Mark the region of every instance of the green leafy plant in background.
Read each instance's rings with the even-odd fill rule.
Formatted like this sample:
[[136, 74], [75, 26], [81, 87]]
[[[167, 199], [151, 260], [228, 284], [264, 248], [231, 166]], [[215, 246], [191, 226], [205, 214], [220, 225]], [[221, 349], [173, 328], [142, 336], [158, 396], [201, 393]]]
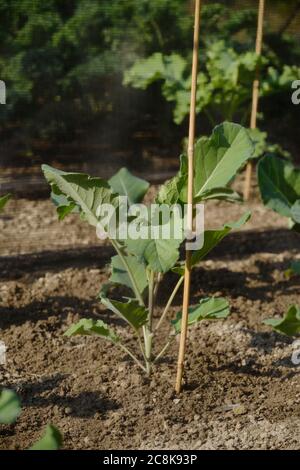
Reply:
[[[19, 398], [15, 392], [11, 390], [5, 389], [0, 392], [0, 424], [11, 424], [15, 422], [19, 416], [21, 412], [21, 406]], [[52, 425], [48, 425], [46, 429], [43, 437], [30, 448], [30, 450], [57, 450], [61, 447], [62, 443], [62, 437], [59, 431]]]
[[[237, 120], [244, 125], [249, 121], [252, 92], [252, 84], [255, 77], [257, 66], [261, 71], [261, 94], [262, 98], [274, 95], [290, 89], [292, 81], [300, 78], [300, 67], [286, 65], [282, 67], [271, 65], [269, 58], [257, 56], [254, 52], [240, 52], [229, 46], [226, 41], [222, 40], [208, 45], [198, 78], [197, 105], [197, 113], [204, 113], [211, 125], [215, 126], [218, 122], [225, 120], [229, 121]], [[189, 60], [178, 54], [164, 55], [160, 53], [156, 53], [145, 59], [139, 60], [125, 73], [124, 84], [141, 89], [145, 89], [156, 82], [160, 82], [163, 96], [168, 101], [174, 103], [174, 120], [178, 125], [188, 116], [189, 110], [190, 89], [191, 81]], [[253, 158], [262, 156], [266, 151], [281, 156], [290, 156], [278, 145], [272, 145], [268, 143], [266, 133], [259, 133], [259, 131], [251, 131], [256, 145], [256, 149]]]
[[257, 171], [259, 188], [264, 205], [281, 215], [287, 217], [289, 222], [290, 227], [297, 231], [299, 230], [300, 218], [300, 170], [293, 165], [292, 163], [273, 156], [266, 155], [259, 163]]
[[[67, 330], [66, 336], [84, 335], [101, 337], [120, 348], [134, 360], [136, 364], [149, 375], [154, 365], [166, 351], [180, 330], [180, 311], [171, 325], [170, 335], [162, 349], [154, 353], [154, 342], [177, 294], [184, 280], [183, 266], [180, 262], [180, 246], [184, 240], [183, 234], [176, 238], [164, 239], [160, 231], [158, 238], [116, 240], [111, 237], [110, 241], [116, 252], [111, 261], [111, 275], [109, 283], [102, 286], [99, 297], [103, 305], [117, 316], [121, 317], [131, 329], [139, 347], [140, 353], [129, 348], [121, 334], [113, 329], [101, 320], [82, 319]], [[131, 204], [142, 202], [150, 184], [130, 174], [128, 170], [123, 169], [108, 181], [83, 174], [65, 172], [43, 165], [44, 174], [52, 189], [52, 196], [61, 219], [71, 212], [77, 211], [84, 220], [96, 228], [100, 224], [104, 223], [98, 212], [99, 207], [105, 203], [111, 203], [120, 216], [119, 196], [127, 196]], [[203, 202], [209, 199], [222, 199], [231, 202], [237, 200], [237, 195], [227, 186], [238, 170], [252, 155], [253, 145], [245, 129], [238, 124], [225, 123], [215, 128], [210, 138], [205, 137], [200, 139], [195, 146], [195, 202]], [[182, 155], [180, 171], [172, 180], [168, 181], [161, 187], [156, 199], [159, 209], [164, 205], [184, 204], [186, 200], [187, 176], [187, 156]], [[199, 304], [191, 308], [189, 319], [191, 325], [199, 321], [226, 318], [230, 311], [228, 301], [223, 298], [204, 298]], [[227, 224], [221, 229], [205, 231], [203, 248], [193, 252], [193, 267], [197, 264], [232, 230], [245, 224], [250, 216], [248, 212], [236, 222]], [[160, 316], [157, 321], [156, 300], [159, 287], [163, 282], [164, 275], [172, 269], [179, 277]], [[114, 288], [117, 284], [129, 289], [130, 294], [120, 299], [113, 299]], [[163, 221], [152, 218], [147, 227], [161, 229]], [[138, 222], [134, 218], [128, 222], [134, 224]], [[110, 221], [106, 221], [106, 227], [110, 227]]]
[[[292, 163], [273, 156], [267, 155], [259, 162], [257, 171], [258, 175], [258, 182], [263, 203], [269, 208], [281, 215], [287, 217], [289, 223], [289, 227], [298, 232], [300, 231], [300, 170], [295, 167]], [[290, 306], [284, 318], [278, 319], [267, 319], [264, 323], [272, 327], [276, 331], [292, 336], [300, 333], [300, 320], [299, 307], [295, 306]], [[291, 266], [285, 273], [288, 278], [295, 274], [300, 274], [300, 268], [299, 261], [294, 261]]]
[[264, 321], [265, 324], [272, 327], [276, 331], [282, 334], [289, 336], [294, 336], [300, 333], [300, 307], [293, 305], [289, 307], [287, 312], [283, 318], [276, 318], [268, 319]]

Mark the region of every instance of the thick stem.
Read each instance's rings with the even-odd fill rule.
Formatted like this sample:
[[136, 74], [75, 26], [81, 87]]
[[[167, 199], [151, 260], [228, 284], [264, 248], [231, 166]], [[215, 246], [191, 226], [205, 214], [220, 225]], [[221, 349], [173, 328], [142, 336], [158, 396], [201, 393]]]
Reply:
[[148, 279], [149, 285], [148, 290], [149, 288], [148, 301], [148, 319], [147, 323], [144, 328], [145, 355], [146, 359], [146, 364], [147, 374], [150, 375], [152, 367], [152, 341], [153, 337], [152, 328], [153, 313], [154, 307], [154, 277], [155, 275], [153, 271], [149, 271]]

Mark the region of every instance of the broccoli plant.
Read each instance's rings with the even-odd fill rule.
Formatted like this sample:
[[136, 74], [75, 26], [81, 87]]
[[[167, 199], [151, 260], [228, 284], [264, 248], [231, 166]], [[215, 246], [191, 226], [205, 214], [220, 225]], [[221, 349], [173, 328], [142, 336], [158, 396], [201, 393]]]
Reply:
[[[258, 180], [261, 196], [264, 204], [271, 209], [288, 219], [289, 227], [298, 232], [300, 231], [300, 170], [295, 167], [292, 163], [273, 156], [267, 155], [259, 163], [257, 171], [258, 173]], [[292, 336], [300, 333], [300, 312], [299, 307], [292, 305], [289, 308], [285, 316], [279, 319], [268, 319], [263, 322], [270, 326], [276, 331]], [[300, 272], [299, 262], [295, 261], [291, 264], [290, 269], [285, 272], [287, 277]]]
[[[12, 390], [4, 389], [0, 394], [0, 424], [11, 424], [15, 422], [19, 416], [21, 412], [21, 407], [20, 400], [16, 393]], [[42, 438], [33, 445], [29, 450], [55, 450], [59, 449], [62, 443], [62, 437], [59, 431], [52, 425], [48, 425]]]
[[[134, 176], [127, 169], [122, 169], [108, 181], [83, 174], [65, 172], [43, 165], [44, 174], [52, 189], [52, 197], [61, 220], [70, 212], [76, 212], [103, 235], [103, 229], [117, 253], [111, 260], [111, 274], [109, 282], [102, 287], [99, 296], [102, 303], [107, 309], [123, 319], [130, 328], [137, 341], [137, 349], [130, 349], [121, 335], [101, 320], [83, 319], [69, 328], [65, 334], [69, 337], [76, 335], [93, 335], [101, 337], [125, 351], [144, 372], [149, 375], [158, 361], [165, 352], [181, 329], [181, 312], [171, 321], [170, 334], [161, 350], [157, 350], [155, 340], [159, 334], [162, 322], [166, 320], [171, 306], [184, 280], [184, 270], [180, 258], [180, 248], [185, 238], [183, 231], [166, 238], [163, 234], [164, 221], [160, 216], [164, 208], [184, 207], [186, 200], [187, 182], [187, 155], [182, 155], [180, 169], [176, 176], [161, 187], [155, 201], [155, 210], [146, 221], [146, 217], [150, 212], [150, 207], [145, 206], [141, 209], [141, 203], [149, 187], [148, 183]], [[231, 123], [224, 123], [214, 129], [211, 137], [203, 137], [195, 144], [194, 202], [199, 203], [211, 199], [220, 199], [231, 202], [238, 200], [238, 195], [227, 186], [240, 168], [253, 154], [253, 144], [247, 132], [242, 126]], [[189, 318], [190, 325], [200, 321], [226, 318], [230, 311], [228, 301], [224, 298], [203, 298], [199, 304], [191, 307]], [[192, 263], [194, 267], [232, 230], [240, 227], [249, 220], [250, 214], [246, 213], [238, 221], [226, 224], [220, 229], [203, 231], [203, 243], [193, 253]], [[178, 275], [178, 279], [162, 311], [157, 308], [157, 293], [165, 274], [171, 270]], [[129, 235], [122, 238], [113, 236], [111, 228], [116, 223], [119, 230], [124, 216], [129, 228]], [[114, 294], [116, 284], [129, 291], [126, 297], [115, 299]], [[100, 209], [108, 204], [112, 207], [115, 219], [112, 225], [113, 216], [104, 216]], [[126, 197], [129, 202], [129, 210], [125, 213], [120, 197]], [[176, 225], [173, 215], [169, 220], [171, 227]], [[145, 237], [139, 236], [142, 231], [147, 232]], [[137, 206], [141, 212], [138, 216], [136, 210]], [[138, 237], [133, 235], [137, 229]]]

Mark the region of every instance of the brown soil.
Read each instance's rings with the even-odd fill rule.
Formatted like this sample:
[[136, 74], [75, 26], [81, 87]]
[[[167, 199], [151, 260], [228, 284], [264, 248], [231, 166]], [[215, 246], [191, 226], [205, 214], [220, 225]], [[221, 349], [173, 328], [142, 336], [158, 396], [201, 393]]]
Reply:
[[[253, 215], [247, 227], [227, 238], [194, 273], [192, 296], [193, 304], [206, 295], [226, 296], [230, 301], [233, 315], [226, 321], [200, 324], [190, 329], [186, 367], [186, 387], [179, 399], [173, 393], [177, 348], [175, 343], [157, 368], [151, 380], [145, 379], [125, 354], [96, 338], [64, 338], [63, 333], [71, 323], [83, 317], [103, 318], [124, 334], [130, 344], [130, 336], [123, 324], [101, 307], [96, 297], [102, 283], [107, 279], [110, 247], [98, 246], [94, 231], [73, 217], [61, 223], [57, 223], [55, 212], [49, 201], [12, 201], [0, 219], [0, 337], [8, 348], [6, 367], [0, 365], [0, 384], [17, 390], [22, 400], [23, 412], [15, 425], [0, 427], [0, 449], [27, 448], [38, 438], [47, 422], [55, 424], [64, 435], [64, 448], [72, 449], [299, 449], [300, 433], [300, 369], [292, 364], [293, 341], [272, 332], [261, 323], [264, 318], [283, 314], [289, 304], [299, 302], [299, 278], [286, 280], [283, 273], [292, 259], [300, 256], [300, 238], [286, 228], [286, 221], [266, 209], [257, 200], [250, 204]], [[246, 207], [212, 203], [206, 209], [208, 225], [220, 226], [222, 222], [235, 220]], [[175, 277], [170, 275], [158, 296], [159, 313]], [[156, 342], [157, 351], [161, 348], [168, 331], [167, 322]], [[180, 308], [181, 297], [174, 301], [173, 316]]]

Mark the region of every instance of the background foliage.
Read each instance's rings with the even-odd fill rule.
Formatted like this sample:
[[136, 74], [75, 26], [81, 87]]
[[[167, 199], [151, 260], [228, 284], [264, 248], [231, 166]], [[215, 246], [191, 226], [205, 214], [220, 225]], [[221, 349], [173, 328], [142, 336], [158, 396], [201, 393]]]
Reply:
[[[0, 0], [1, 27], [0, 38], [0, 77], [7, 84], [7, 106], [0, 106], [0, 122], [2, 139], [18, 140], [20, 145], [30, 149], [35, 141], [53, 143], [77, 140], [94, 128], [97, 133], [115, 125], [128, 136], [128, 126], [141, 122], [146, 114], [150, 116], [151, 124], [159, 118], [162, 131], [166, 140], [173, 138], [172, 107], [161, 98], [158, 86], [154, 84], [146, 93], [126, 88], [122, 84], [124, 72], [138, 59], [147, 57], [159, 52], [164, 56], [176, 54], [183, 58], [187, 67], [190, 62], [192, 21], [192, 1], [180, 0], [87, 0]], [[206, 52], [215, 41], [223, 41], [224, 47], [232, 47], [238, 54], [254, 49], [256, 20], [255, 1], [244, 2], [241, 10], [234, 1], [208, 2], [204, 5], [202, 19], [201, 52], [202, 62], [206, 59]], [[268, 8], [284, 9], [284, 20], [276, 29], [268, 30], [265, 37], [265, 51], [270, 62], [279, 69], [284, 65], [300, 64], [300, 48], [298, 39], [286, 33], [298, 10], [299, 2], [292, 0], [288, 3], [276, 0]], [[267, 100], [266, 108], [272, 118], [281, 118], [281, 104], [287, 102], [287, 96], [278, 96], [275, 103]], [[205, 117], [202, 121], [204, 128], [210, 124]], [[292, 114], [297, 111], [291, 107], [287, 111]], [[276, 134], [276, 121], [272, 128]], [[181, 134], [183, 138], [185, 130], [183, 125]]]

